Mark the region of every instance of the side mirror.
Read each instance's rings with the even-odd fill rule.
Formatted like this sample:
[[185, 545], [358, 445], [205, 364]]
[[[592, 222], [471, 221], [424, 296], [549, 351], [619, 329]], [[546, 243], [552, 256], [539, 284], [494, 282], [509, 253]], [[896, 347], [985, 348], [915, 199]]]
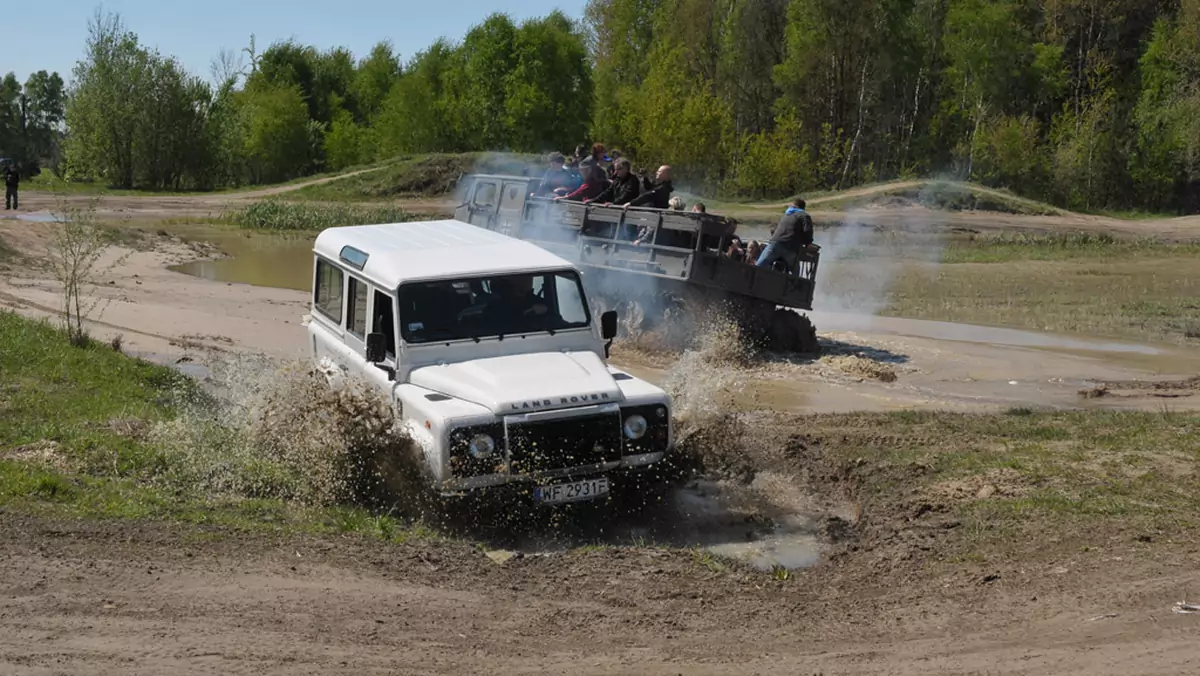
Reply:
[[610, 310], [601, 314], [601, 337], [605, 340], [611, 340], [616, 337], [618, 326], [618, 316], [616, 310]]
[[368, 363], [375, 364], [382, 362], [386, 357], [386, 340], [384, 334], [380, 333], [371, 333], [366, 336], [366, 360]]

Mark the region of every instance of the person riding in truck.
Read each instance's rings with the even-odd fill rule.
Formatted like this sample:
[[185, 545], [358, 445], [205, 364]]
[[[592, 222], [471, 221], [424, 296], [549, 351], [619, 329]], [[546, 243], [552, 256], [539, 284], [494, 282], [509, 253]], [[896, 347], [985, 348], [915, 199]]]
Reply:
[[656, 173], [654, 182], [647, 191], [643, 192], [624, 206], [627, 208], [633, 206], [646, 206], [659, 209], [669, 209], [671, 195], [673, 188], [671, 181], [671, 167], [663, 164]]
[[548, 158], [549, 166], [533, 196], [546, 196], [555, 194], [556, 190], [563, 189], [570, 190], [576, 186], [571, 173], [564, 167], [565, 159], [561, 152], [552, 152]]
[[768, 244], [757, 260], [756, 265], [762, 267], [771, 267], [777, 261], [783, 261], [787, 266], [789, 273], [795, 270], [801, 249], [813, 244], [813, 222], [811, 217], [805, 210], [806, 202], [802, 199], [796, 198], [780, 220]]
[[593, 199], [585, 200], [585, 203], [600, 203], [606, 206], [613, 205], [625, 205], [637, 197], [640, 193], [640, 179], [632, 173], [630, 160], [622, 157], [614, 162], [614, 173], [612, 181], [608, 188]]
[[602, 167], [597, 164], [591, 163], [582, 165], [584, 177], [584, 182], [579, 188], [565, 196], [554, 198], [558, 200], [580, 201], [584, 202], [598, 196], [607, 190], [609, 185]]

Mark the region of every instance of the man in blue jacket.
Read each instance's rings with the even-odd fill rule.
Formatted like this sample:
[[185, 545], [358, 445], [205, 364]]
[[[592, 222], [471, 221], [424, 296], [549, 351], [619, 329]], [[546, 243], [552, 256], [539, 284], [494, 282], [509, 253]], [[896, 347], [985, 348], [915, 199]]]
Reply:
[[810, 215], [805, 210], [806, 202], [798, 197], [787, 210], [779, 222], [768, 244], [757, 261], [756, 266], [771, 267], [778, 259], [786, 262], [789, 273], [796, 269], [800, 250], [813, 243], [813, 222]]

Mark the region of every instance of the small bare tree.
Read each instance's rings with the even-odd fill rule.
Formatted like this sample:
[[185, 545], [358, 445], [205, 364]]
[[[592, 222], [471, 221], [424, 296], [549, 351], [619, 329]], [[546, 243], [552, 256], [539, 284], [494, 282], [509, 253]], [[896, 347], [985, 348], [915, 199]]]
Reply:
[[60, 198], [54, 214], [56, 221], [48, 248], [48, 259], [55, 278], [61, 285], [64, 327], [72, 344], [78, 346], [87, 344], [89, 337], [84, 324], [95, 312], [100, 304], [100, 299], [93, 297], [91, 291], [100, 277], [124, 261], [129, 254], [120, 256], [105, 265], [101, 264], [110, 247], [107, 230], [97, 220], [95, 212], [97, 200], [93, 199], [83, 208], [71, 205]]

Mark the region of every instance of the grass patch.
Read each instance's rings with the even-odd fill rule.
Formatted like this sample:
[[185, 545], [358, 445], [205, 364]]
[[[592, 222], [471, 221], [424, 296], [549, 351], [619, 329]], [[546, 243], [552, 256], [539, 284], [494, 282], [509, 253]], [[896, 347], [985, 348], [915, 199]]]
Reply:
[[[1193, 254], [1159, 249], [1125, 257], [1103, 258], [1052, 258], [1016, 261], [1001, 265], [986, 263], [959, 263], [905, 266], [890, 282], [885, 313], [895, 316], [1090, 335], [1194, 345], [1200, 322], [1200, 258]], [[853, 274], [854, 264], [847, 264], [840, 273]]]
[[370, 206], [327, 204], [311, 204], [271, 199], [257, 202], [226, 215], [225, 218], [243, 228], [270, 231], [318, 231], [333, 227], [367, 224], [396, 223], [417, 220], [423, 217], [394, 206]]
[[[156, 446], [152, 426], [177, 421], [178, 406], [204, 399], [193, 382], [174, 370], [134, 359], [93, 341], [75, 348], [57, 327], [0, 311], [0, 507], [39, 515], [90, 518], [155, 519], [242, 529], [318, 533], [355, 533], [392, 542], [431, 534], [394, 517], [351, 505], [321, 505], [271, 497], [255, 497], [233, 491], [205, 493], [190, 470], [195, 469], [209, 474], [235, 471], [212, 464], [194, 469], [178, 449]], [[236, 471], [256, 475], [246, 480], [260, 487], [279, 481], [280, 467], [263, 458]]]
[[118, 196], [181, 196], [203, 194], [230, 194], [297, 185], [320, 179], [331, 178], [358, 171], [379, 169], [387, 166], [392, 160], [387, 160], [377, 163], [350, 167], [336, 171], [319, 173], [295, 178], [281, 183], [266, 185], [246, 185], [220, 188], [213, 190], [158, 190], [114, 188], [102, 182], [87, 180], [65, 180], [55, 175], [52, 171], [44, 170], [37, 176], [23, 180], [23, 189], [41, 192], [50, 192], [70, 195], [99, 196], [109, 195]]
[[51, 444], [82, 466], [106, 466], [119, 475], [130, 474], [155, 464], [154, 454], [109, 423], [124, 420], [157, 421], [171, 415], [170, 400], [174, 393], [188, 390], [187, 378], [169, 369], [126, 357], [95, 341], [79, 348], [72, 347], [58, 329], [46, 323], [28, 320], [8, 312], [0, 312], [0, 384], [0, 449], [10, 449], [37, 443]]
[[305, 187], [289, 194], [289, 198], [308, 199], [324, 201], [360, 201], [440, 197], [453, 191], [461, 174], [474, 173], [492, 173], [521, 175], [528, 170], [535, 175], [544, 170], [544, 157], [539, 155], [491, 153], [461, 153], [457, 154], [432, 154], [401, 156], [379, 171], [349, 177], [324, 184]]
[[1057, 261], [1083, 259], [1102, 259], [1200, 256], [1200, 243], [1170, 243], [1152, 238], [1130, 238], [1101, 233], [1076, 232], [1072, 233], [1001, 233], [950, 238], [943, 252], [942, 263], [1002, 263], [1018, 261]]

